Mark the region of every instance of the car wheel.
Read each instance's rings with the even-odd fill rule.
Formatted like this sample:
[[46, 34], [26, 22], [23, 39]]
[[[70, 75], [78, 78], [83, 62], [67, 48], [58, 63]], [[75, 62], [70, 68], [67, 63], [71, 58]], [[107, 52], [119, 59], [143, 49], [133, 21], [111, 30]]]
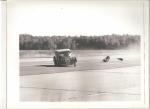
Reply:
[[53, 58], [54, 65], [57, 66], [57, 61], [55, 55]]
[[74, 62], [74, 67], [76, 67], [76, 62]]
[[76, 67], [77, 60], [75, 56], [74, 60], [73, 64], [74, 62], [74, 67]]

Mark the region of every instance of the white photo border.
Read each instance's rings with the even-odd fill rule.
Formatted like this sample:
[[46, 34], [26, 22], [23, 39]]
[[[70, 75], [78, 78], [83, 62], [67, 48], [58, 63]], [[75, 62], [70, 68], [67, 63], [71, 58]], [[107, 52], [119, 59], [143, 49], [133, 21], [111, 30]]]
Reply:
[[[139, 109], [145, 109], [149, 108], [149, 40], [150, 42], [149, 35], [149, 1], [147, 0], [140, 1], [143, 5], [144, 10], [143, 14], [144, 20], [144, 25], [143, 29], [144, 33], [144, 38], [142, 42], [144, 46], [144, 48], [142, 52], [142, 58], [144, 58], [144, 62], [143, 60], [142, 62], [144, 69], [144, 75], [141, 77], [144, 78], [144, 79], [142, 87], [145, 89], [143, 91], [142, 89], [143, 98], [141, 101], [131, 102], [20, 102], [19, 99], [19, 73], [18, 75], [19, 69], [19, 48], [17, 44], [18, 40], [19, 42], [18, 37], [13, 37], [19, 34], [18, 31], [12, 29], [14, 24], [11, 19], [14, 19], [8, 16], [11, 14], [14, 14], [9, 9], [14, 2], [18, 0], [9, 0], [6, 2], [7, 6], [6, 5], [7, 10], [6, 15], [7, 13], [6, 22], [7, 29], [5, 34], [2, 35], [7, 37], [5, 38], [7, 39], [3, 38], [2, 40], [6, 40], [6, 43], [7, 44], [3, 44], [5, 50], [5, 46], [7, 47], [7, 51], [3, 50], [5, 53], [4, 53], [6, 56], [6, 69], [7, 70], [3, 69], [6, 73], [6, 76], [5, 74], [1, 75], [5, 78], [6, 78], [5, 84], [6, 88], [4, 86], [6, 93], [6, 108], [12, 109], [21, 109], [42, 108], [40, 109], [55, 108], [103, 108], [101, 109], [107, 108], [111, 109], [112, 108], [118, 108], [120, 109], [125, 108], [134, 109], [132, 108]], [[118, 0], [123, 2], [126, 0]], [[137, 0], [133, 0], [134, 2], [139, 1]], [[109, 2], [113, 2], [112, 0]], [[5, 26], [3, 27], [4, 29], [5, 27]], [[15, 32], [15, 33], [12, 32], [16, 31]], [[18, 72], [17, 73], [17, 74], [14, 73]], [[37, 0], [33, 0], [35, 1]]]

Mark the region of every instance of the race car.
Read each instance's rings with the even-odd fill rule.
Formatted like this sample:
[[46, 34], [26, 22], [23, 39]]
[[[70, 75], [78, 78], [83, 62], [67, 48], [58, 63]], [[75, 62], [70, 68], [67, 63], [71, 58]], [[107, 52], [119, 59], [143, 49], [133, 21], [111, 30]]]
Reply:
[[77, 59], [76, 57], [73, 57], [70, 49], [58, 49], [60, 50], [55, 50], [55, 56], [53, 57], [53, 61], [55, 66], [63, 66], [74, 65], [74, 67], [76, 67]]

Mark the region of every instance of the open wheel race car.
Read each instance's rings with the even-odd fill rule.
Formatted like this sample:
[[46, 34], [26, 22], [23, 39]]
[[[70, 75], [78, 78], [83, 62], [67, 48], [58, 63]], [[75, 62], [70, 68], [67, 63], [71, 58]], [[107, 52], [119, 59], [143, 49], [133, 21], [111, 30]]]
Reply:
[[73, 57], [70, 49], [58, 49], [60, 50], [55, 50], [55, 56], [53, 57], [54, 65], [57, 66], [61, 66], [74, 65], [75, 68], [77, 61], [76, 57]]

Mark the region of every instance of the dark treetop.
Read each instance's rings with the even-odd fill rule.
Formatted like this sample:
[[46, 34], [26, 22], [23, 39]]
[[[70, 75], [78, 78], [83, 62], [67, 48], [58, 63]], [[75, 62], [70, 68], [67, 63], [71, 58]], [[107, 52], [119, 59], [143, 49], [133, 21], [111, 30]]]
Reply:
[[123, 35], [119, 35], [111, 34], [113, 35], [95, 36], [34, 36], [27, 34], [20, 34], [19, 37], [19, 44], [20, 50], [43, 50], [64, 49], [66, 48], [76, 50], [82, 50], [93, 49], [97, 50], [104, 49], [120, 49], [129, 47], [134, 45], [135, 46], [140, 47], [140, 36], [138, 35], [127, 35], [129, 34]]

